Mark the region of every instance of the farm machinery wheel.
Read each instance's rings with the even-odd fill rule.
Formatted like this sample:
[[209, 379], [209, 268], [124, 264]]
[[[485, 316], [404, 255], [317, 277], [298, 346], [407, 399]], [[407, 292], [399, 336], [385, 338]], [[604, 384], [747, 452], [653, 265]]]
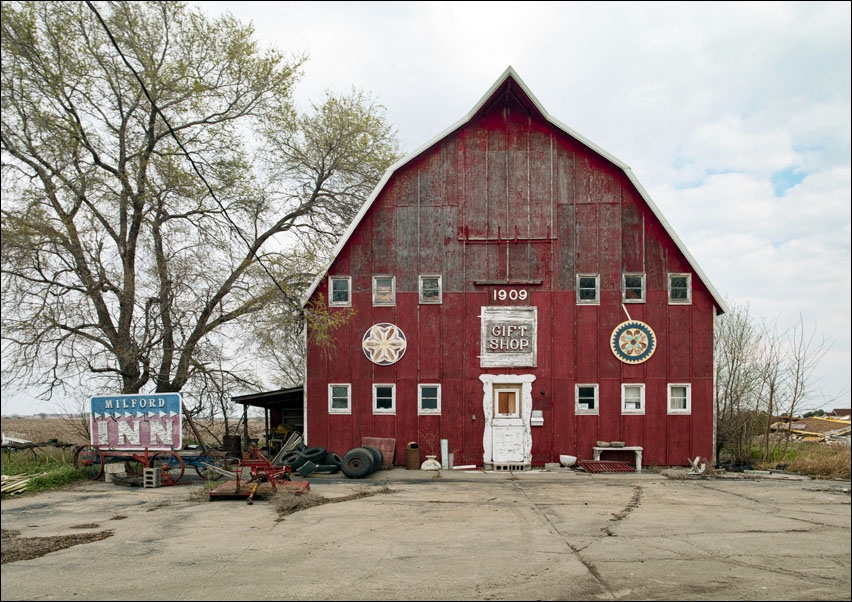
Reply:
[[84, 472], [89, 479], [96, 480], [103, 474], [104, 468], [104, 455], [98, 448], [92, 445], [84, 445], [77, 448], [74, 455], [73, 462], [74, 468]]
[[154, 468], [160, 468], [161, 472], [161, 485], [171, 485], [177, 483], [182, 477], [185, 471], [185, 465], [181, 457], [173, 451], [161, 451], [154, 454], [149, 461], [149, 467]]

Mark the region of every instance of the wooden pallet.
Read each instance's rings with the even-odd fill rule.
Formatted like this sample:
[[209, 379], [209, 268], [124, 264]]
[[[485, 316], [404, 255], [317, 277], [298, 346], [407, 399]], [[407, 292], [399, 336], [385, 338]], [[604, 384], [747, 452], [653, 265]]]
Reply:
[[624, 473], [635, 472], [635, 468], [626, 462], [612, 461], [578, 460], [577, 464], [589, 473]]

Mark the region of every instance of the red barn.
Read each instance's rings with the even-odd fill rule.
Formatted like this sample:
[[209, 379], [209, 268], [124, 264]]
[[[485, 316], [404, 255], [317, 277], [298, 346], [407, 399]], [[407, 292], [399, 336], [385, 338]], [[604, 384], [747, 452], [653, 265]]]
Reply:
[[684, 465], [697, 456], [714, 458], [714, 319], [726, 306], [627, 166], [550, 117], [512, 68], [508, 68], [465, 118], [390, 169], [339, 243], [329, 268], [310, 288], [305, 302], [352, 315], [336, 332], [331, 348], [308, 343], [305, 385], [305, 440], [342, 453], [369, 437], [396, 439], [395, 464], [406, 464], [406, 443], [417, 441], [421, 454], [440, 454], [440, 440], [445, 440], [455, 463], [513, 470], [557, 461], [562, 453], [590, 459], [598, 440], [643, 447], [645, 465]]

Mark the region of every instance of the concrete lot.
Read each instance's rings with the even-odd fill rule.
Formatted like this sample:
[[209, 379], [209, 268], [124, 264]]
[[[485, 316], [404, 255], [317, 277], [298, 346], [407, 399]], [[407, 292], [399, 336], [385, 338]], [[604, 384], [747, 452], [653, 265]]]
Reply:
[[447, 471], [435, 473], [394, 468], [357, 481], [328, 475], [309, 478], [311, 494], [331, 500], [357, 493], [374, 493], [366, 497], [312, 507], [280, 519], [271, 500], [210, 502], [201, 483], [153, 489], [119, 487], [102, 481], [70, 490], [2, 501], [2, 528], [20, 531], [22, 536], [40, 537], [111, 529], [115, 535], [101, 541], [72, 547], [36, 559], [2, 564], [2, 600], [850, 600], [850, 483], [775, 476], [771, 478], [685, 478], [685, 472], [593, 475], [565, 470], [516, 473]]

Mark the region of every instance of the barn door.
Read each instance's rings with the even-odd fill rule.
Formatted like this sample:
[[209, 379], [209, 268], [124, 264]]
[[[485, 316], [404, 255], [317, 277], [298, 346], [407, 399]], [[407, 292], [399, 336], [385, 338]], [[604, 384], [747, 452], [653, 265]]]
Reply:
[[509, 470], [524, 470], [530, 467], [532, 443], [530, 426], [532, 409], [532, 385], [536, 377], [531, 374], [512, 375], [504, 374], [482, 374], [479, 378], [483, 385], [482, 407], [485, 418], [483, 433], [483, 463], [496, 469]]
[[492, 390], [492, 406], [490, 430], [491, 436], [492, 462], [504, 464], [522, 464], [525, 460], [525, 448], [524, 444], [529, 429], [523, 420], [521, 387], [516, 384], [503, 384], [495, 383]]

